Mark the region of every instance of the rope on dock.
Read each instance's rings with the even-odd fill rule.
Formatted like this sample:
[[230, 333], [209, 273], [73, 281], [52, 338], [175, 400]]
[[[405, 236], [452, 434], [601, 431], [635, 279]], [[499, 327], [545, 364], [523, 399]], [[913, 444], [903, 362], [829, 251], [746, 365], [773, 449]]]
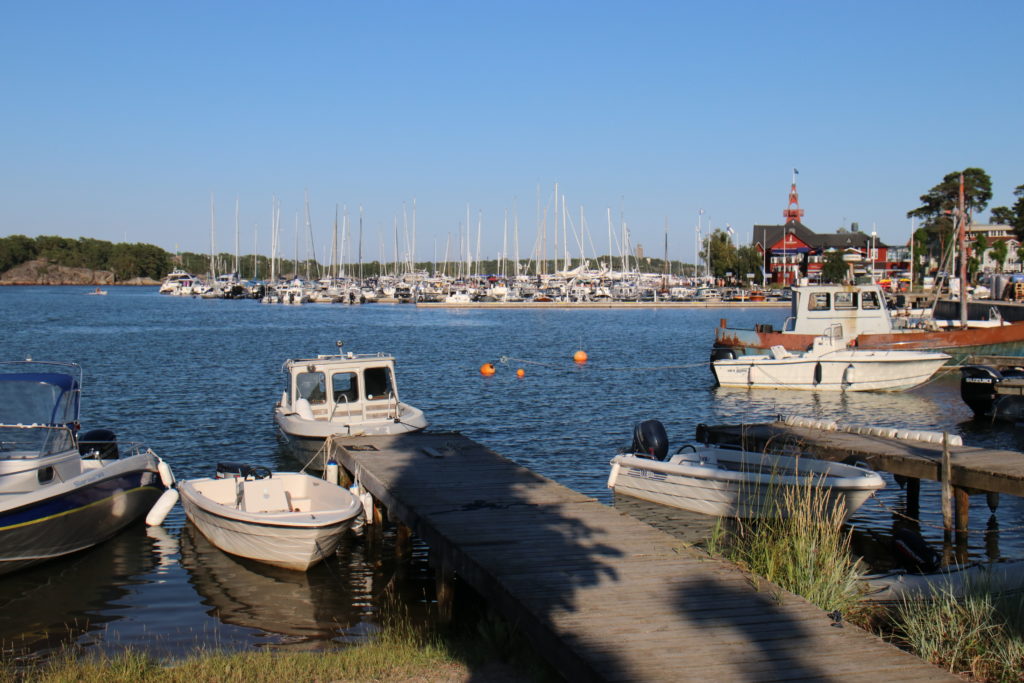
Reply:
[[[932, 524], [910, 516], [886, 504], [882, 501], [873, 493], [870, 497], [877, 505], [887, 512], [919, 525], [942, 531], [946, 531], [943, 525]], [[954, 529], [954, 533], [978, 534], [985, 535], [1024, 530], [1024, 525], [997, 529]]]

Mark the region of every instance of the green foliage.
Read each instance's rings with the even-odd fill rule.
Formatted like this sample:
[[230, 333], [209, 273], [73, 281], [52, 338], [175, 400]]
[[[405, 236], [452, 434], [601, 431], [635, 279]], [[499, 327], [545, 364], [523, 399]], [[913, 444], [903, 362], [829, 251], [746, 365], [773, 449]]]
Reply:
[[4, 272], [15, 266], [33, 259], [37, 257], [38, 249], [34, 240], [23, 235], [14, 235], [0, 239], [0, 272]]
[[1008, 250], [1009, 248], [1007, 242], [1003, 240], [997, 240], [990, 249], [991, 257], [997, 262], [999, 272], [1003, 271], [1008, 255]]
[[56, 236], [40, 236], [33, 239], [22, 235], [15, 235], [0, 239], [0, 272], [37, 258], [44, 258], [59, 265], [76, 268], [112, 271], [117, 279], [122, 281], [138, 277], [146, 277], [156, 280], [161, 279], [171, 268], [171, 258], [162, 248], [147, 244], [112, 243], [88, 238], [75, 239]]
[[718, 278], [728, 278], [730, 272], [733, 280], [740, 281], [745, 281], [748, 273], [760, 274], [763, 265], [762, 256], [756, 248], [748, 245], [736, 248], [729, 235], [724, 231], [715, 228], [712, 234], [705, 238], [700, 256], [704, 261], [709, 263], [712, 275]]
[[849, 271], [847, 264], [842, 259], [843, 253], [838, 250], [828, 252], [822, 270], [822, 281], [828, 283], [841, 283], [847, 278]]
[[944, 247], [952, 238], [953, 225], [952, 211], [958, 207], [960, 175], [964, 176], [965, 200], [965, 209], [969, 215], [975, 215], [984, 210], [992, 196], [991, 179], [983, 169], [970, 167], [963, 170], [947, 174], [942, 181], [920, 197], [921, 206], [908, 212], [906, 216], [920, 218], [927, 237], [925, 242], [931, 255], [941, 254]]
[[1013, 193], [1017, 200], [1012, 207], [997, 207], [992, 210], [991, 220], [994, 223], [1005, 224], [1012, 226], [1018, 238], [1024, 239], [1024, 185], [1018, 185], [1015, 189]]

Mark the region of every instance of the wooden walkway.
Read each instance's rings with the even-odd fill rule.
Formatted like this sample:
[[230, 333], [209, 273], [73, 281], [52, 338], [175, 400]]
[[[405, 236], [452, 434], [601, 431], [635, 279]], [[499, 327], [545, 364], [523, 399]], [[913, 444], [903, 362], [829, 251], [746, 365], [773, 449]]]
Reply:
[[[726, 445], [734, 445], [757, 451], [786, 449], [788, 453], [794, 450], [815, 458], [843, 461], [863, 460], [875, 469], [917, 479], [941, 481], [942, 444], [850, 433], [842, 431], [790, 426], [780, 422], [759, 424], [711, 426], [708, 431], [711, 442]], [[1024, 497], [1024, 453], [963, 446], [950, 446], [951, 481], [954, 486], [966, 489], [1003, 493]]]
[[675, 538], [541, 476], [458, 434], [424, 434], [398, 437], [365, 437], [334, 454], [387, 511], [388, 517], [411, 528], [429, 545], [436, 572], [454, 572], [518, 629], [567, 680], [642, 681], [726, 680], [731, 681], [828, 680], [845, 681], [921, 681], [960, 680], [848, 624], [837, 625], [821, 610], [798, 597], [689, 548]]

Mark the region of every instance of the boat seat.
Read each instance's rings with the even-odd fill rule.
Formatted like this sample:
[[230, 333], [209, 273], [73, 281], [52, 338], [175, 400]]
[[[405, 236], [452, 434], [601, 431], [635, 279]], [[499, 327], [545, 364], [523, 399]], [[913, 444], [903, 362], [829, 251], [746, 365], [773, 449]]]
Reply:
[[791, 353], [786, 350], [784, 346], [780, 345], [774, 345], [770, 347], [771, 354], [774, 359], [779, 360], [793, 357]]
[[288, 495], [281, 480], [270, 478], [251, 480], [243, 482], [243, 509], [247, 512], [255, 513], [264, 512], [291, 512]]

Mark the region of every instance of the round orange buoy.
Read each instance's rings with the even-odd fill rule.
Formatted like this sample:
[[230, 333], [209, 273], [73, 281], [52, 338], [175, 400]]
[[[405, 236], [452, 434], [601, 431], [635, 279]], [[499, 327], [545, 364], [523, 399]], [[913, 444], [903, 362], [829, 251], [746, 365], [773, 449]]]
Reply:
[[578, 364], [583, 364], [587, 362], [588, 356], [586, 352], [582, 350], [577, 350], [573, 356], [573, 360]]
[[479, 371], [484, 376], [490, 376], [494, 375], [496, 371], [494, 365], [491, 363], [486, 363], [481, 365]]
[[516, 372], [517, 377], [521, 378], [525, 376], [525, 371], [523, 368], [519, 368]]

